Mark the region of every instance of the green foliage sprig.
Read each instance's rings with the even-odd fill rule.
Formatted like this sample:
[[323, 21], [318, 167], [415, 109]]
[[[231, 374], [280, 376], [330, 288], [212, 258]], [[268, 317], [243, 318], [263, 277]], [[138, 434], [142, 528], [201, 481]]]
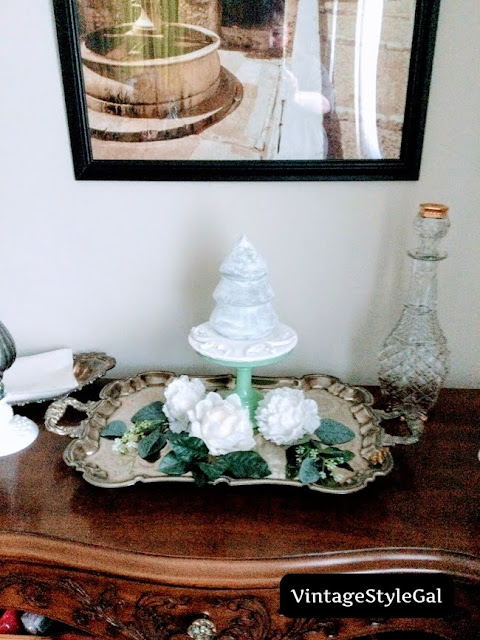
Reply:
[[100, 436], [116, 440], [114, 446], [121, 455], [136, 449], [141, 458], [149, 460], [156, 459], [167, 442], [165, 433], [168, 429], [168, 421], [163, 411], [163, 403], [158, 401], [150, 404], [139, 410], [131, 419], [133, 426], [128, 428], [123, 421], [112, 421], [100, 432]]
[[[203, 486], [222, 477], [241, 478], [264, 478], [272, 473], [266, 461], [256, 451], [238, 451], [219, 456], [212, 456], [203, 441], [184, 432], [175, 433], [170, 430], [168, 420], [163, 410], [163, 403], [158, 401], [141, 408], [131, 419], [133, 424], [130, 428], [122, 421], [116, 420], [109, 423], [100, 433], [102, 437], [113, 439], [115, 450], [122, 455], [135, 451], [141, 458], [151, 462], [157, 461], [161, 456], [161, 452], [168, 443], [172, 449], [161, 460], [158, 466], [159, 471], [170, 476], [181, 476], [190, 472], [198, 485]], [[325, 486], [334, 486], [338, 484], [336, 477], [339, 469], [353, 470], [349, 464], [354, 456], [353, 452], [333, 446], [351, 441], [355, 435], [353, 431], [344, 425], [332, 419], [322, 419], [321, 424], [315, 432], [316, 438], [307, 439], [287, 448], [287, 478], [297, 479], [303, 484], [321, 484]]]
[[198, 486], [202, 486], [221, 477], [244, 478], [262, 478], [268, 476], [271, 472], [265, 460], [256, 451], [243, 451], [233, 452], [219, 456], [211, 456], [205, 444], [201, 439], [190, 436], [186, 433], [175, 434], [171, 432], [166, 437], [173, 449], [161, 460], [158, 470], [168, 475], [183, 475], [190, 471]]
[[121, 455], [136, 450], [140, 457], [151, 462], [159, 459], [162, 450], [168, 442], [172, 450], [164, 456], [157, 469], [166, 475], [179, 476], [190, 472], [198, 485], [202, 486], [223, 476], [235, 478], [262, 478], [268, 476], [271, 472], [265, 460], [255, 451], [242, 451], [229, 453], [221, 456], [211, 456], [205, 444], [201, 439], [189, 436], [186, 432], [174, 433], [168, 427], [168, 420], [163, 411], [163, 403], [155, 402], [139, 410], [132, 418], [133, 426], [129, 428], [123, 421], [112, 421], [100, 432], [101, 436], [115, 440], [115, 448]]
[[338, 483], [335, 477], [339, 469], [353, 470], [348, 463], [354, 456], [353, 452], [328, 445], [342, 444], [351, 441], [354, 437], [354, 432], [343, 424], [331, 419], [323, 419], [320, 426], [314, 433], [320, 440], [312, 439], [292, 446], [287, 449], [287, 478], [297, 478], [303, 484], [313, 484], [318, 483], [328, 486], [334, 486]]

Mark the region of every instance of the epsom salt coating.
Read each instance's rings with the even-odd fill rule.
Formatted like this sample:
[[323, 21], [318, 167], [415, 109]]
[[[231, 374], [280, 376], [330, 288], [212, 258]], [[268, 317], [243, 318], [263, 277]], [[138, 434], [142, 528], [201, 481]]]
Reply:
[[280, 612], [287, 617], [336, 617], [340, 618], [361, 617], [399, 617], [410, 618], [441, 617], [453, 612], [453, 581], [451, 577], [443, 574], [328, 574], [324, 575], [304, 574], [288, 574], [280, 582]]

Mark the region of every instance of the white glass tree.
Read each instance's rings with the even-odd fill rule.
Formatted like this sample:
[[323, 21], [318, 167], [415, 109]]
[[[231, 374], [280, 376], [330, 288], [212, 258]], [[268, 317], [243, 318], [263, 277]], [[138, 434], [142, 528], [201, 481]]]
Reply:
[[254, 340], [266, 337], [278, 326], [278, 318], [271, 303], [274, 294], [267, 280], [267, 271], [266, 264], [244, 234], [235, 246], [232, 251], [220, 266], [221, 279], [213, 295], [217, 304], [210, 317], [210, 325], [221, 335], [234, 340]]
[[246, 237], [242, 236], [220, 267], [221, 279], [214, 292], [216, 304], [208, 322], [192, 328], [189, 335], [189, 343], [199, 353], [214, 363], [223, 366], [235, 367], [236, 371], [236, 385], [234, 391], [241, 399], [243, 406], [248, 408], [252, 421], [261, 394], [252, 387], [252, 367], [271, 365], [283, 359], [297, 344], [297, 334], [292, 328], [280, 323], [271, 303], [273, 292], [267, 280], [267, 271], [266, 264]]

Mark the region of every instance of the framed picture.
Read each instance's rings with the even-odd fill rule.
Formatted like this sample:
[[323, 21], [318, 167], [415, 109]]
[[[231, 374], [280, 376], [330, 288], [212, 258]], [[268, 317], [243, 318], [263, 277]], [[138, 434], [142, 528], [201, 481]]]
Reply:
[[418, 180], [440, 0], [53, 0], [76, 179], [142, 180]]

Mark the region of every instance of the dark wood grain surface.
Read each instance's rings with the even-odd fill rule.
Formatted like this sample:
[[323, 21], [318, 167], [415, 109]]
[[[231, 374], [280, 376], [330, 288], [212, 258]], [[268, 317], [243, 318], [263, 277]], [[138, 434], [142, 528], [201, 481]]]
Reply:
[[[91, 486], [62, 461], [62, 452], [69, 440], [42, 430], [38, 439], [31, 448], [19, 454], [0, 459], [0, 541], [4, 550], [11, 549], [11, 555], [18, 555], [18, 546], [24, 549], [23, 555], [33, 554], [31, 536], [35, 537], [36, 553], [53, 553], [50, 543], [56, 542], [57, 558], [82, 553], [70, 543], [82, 543], [98, 550], [98, 562], [112, 560], [117, 552], [144, 555], [144, 569], [137, 561], [135, 571], [148, 573], [154, 558], [160, 571], [159, 559], [190, 559], [188, 571], [197, 571], [200, 585], [205, 558], [220, 562], [219, 573], [233, 574], [235, 563], [221, 564], [227, 559], [258, 561], [275, 558], [278, 562], [276, 573], [295, 567], [299, 557], [304, 568], [326, 562], [341, 566], [345, 552], [352, 552], [367, 566], [376, 566], [379, 554], [401, 567], [407, 549], [408, 563], [414, 555], [420, 563], [425, 550], [447, 552], [460, 563], [479, 553], [478, 505], [480, 464], [477, 454], [480, 444], [480, 390], [442, 390], [439, 401], [419, 444], [393, 448], [394, 468], [389, 476], [378, 478], [359, 493], [348, 495], [330, 495], [289, 487], [262, 486], [233, 488], [223, 485], [201, 489], [189, 484], [139, 484], [127, 488], [104, 489]], [[22, 413], [40, 421], [46, 405], [22, 407]], [[199, 559], [197, 570], [191, 563], [191, 559]]]
[[[187, 630], [194, 619], [209, 617], [216, 627], [218, 638], [244, 640], [300, 640], [331, 637], [341, 640], [405, 637], [405, 632], [422, 633], [411, 637], [477, 640], [480, 631], [479, 608], [480, 560], [478, 556], [479, 440], [480, 390], [444, 390], [419, 445], [394, 448], [395, 467], [388, 477], [380, 477], [357, 494], [334, 495], [278, 486], [232, 487], [222, 485], [200, 489], [191, 484], [155, 483], [105, 490], [90, 485], [61, 459], [68, 439], [42, 430], [34, 446], [19, 454], [0, 459], [0, 606], [36, 612], [102, 637], [121, 637], [127, 640], [190, 640]], [[290, 572], [443, 571], [455, 577], [455, 615], [425, 619], [324, 619], [290, 619], [279, 614], [279, 583], [283, 575]], [[23, 407], [22, 412], [40, 421], [46, 405]], [[99, 389], [92, 387], [86, 392], [93, 398]]]

